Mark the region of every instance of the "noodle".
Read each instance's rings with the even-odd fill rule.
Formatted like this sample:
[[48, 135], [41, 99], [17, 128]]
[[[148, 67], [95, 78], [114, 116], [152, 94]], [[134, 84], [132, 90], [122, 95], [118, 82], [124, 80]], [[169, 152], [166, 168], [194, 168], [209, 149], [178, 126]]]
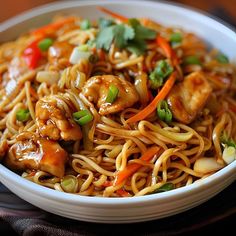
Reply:
[[[141, 196], [190, 185], [207, 177], [229, 164], [225, 150], [231, 146], [236, 150], [236, 96], [236, 67], [228, 61], [227, 57], [215, 49], [209, 50], [205, 43], [194, 34], [175, 28], [167, 28], [148, 19], [135, 20], [124, 23], [115, 20], [104, 22], [109, 25], [102, 26], [100, 21], [90, 22], [86, 29], [82, 27], [83, 18], [73, 17], [74, 21], [70, 21], [60, 25], [53, 22], [47, 26], [28, 33], [14, 41], [0, 45], [0, 158], [4, 165], [21, 174], [25, 178], [37, 184], [63, 192], [67, 192], [87, 196], [112, 197], [122, 197]], [[213, 166], [201, 167], [201, 160], [210, 159]], [[173, 85], [166, 85], [173, 78]], [[141, 31], [143, 36], [136, 35]], [[35, 32], [42, 32], [38, 36]]]

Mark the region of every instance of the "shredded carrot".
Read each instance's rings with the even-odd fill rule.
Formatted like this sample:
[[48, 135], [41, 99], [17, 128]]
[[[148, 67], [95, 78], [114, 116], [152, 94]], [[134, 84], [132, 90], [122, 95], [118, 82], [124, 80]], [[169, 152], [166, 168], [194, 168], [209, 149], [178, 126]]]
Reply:
[[30, 93], [34, 98], [38, 99], [38, 95], [35, 90], [31, 87], [30, 88]]
[[143, 18], [142, 20], [142, 24], [145, 26], [147, 26], [149, 24], [150, 20], [149, 18]]
[[130, 197], [131, 196], [128, 192], [123, 189], [119, 189], [117, 190], [116, 191], [116, 192], [119, 196], [124, 197]]
[[[128, 192], [123, 189], [118, 189], [117, 191], [116, 189], [116, 193], [120, 196], [123, 197], [127, 197], [131, 196]], [[104, 187], [109, 187], [113, 185], [111, 181], [106, 181], [101, 185]]]
[[46, 35], [51, 33], [55, 31], [61, 27], [65, 24], [71, 23], [75, 21], [75, 18], [73, 17], [70, 17], [66, 18], [62, 20], [58, 21], [54, 23], [49, 24], [39, 28], [33, 31], [32, 32], [33, 35], [38, 36], [43, 36], [45, 37]]
[[173, 72], [160, 91], [152, 101], [151, 103], [138, 113], [130, 118], [125, 122], [129, 123], [133, 123], [144, 119], [153, 112], [156, 108], [158, 104], [161, 100], [164, 100], [172, 88], [175, 82], [176, 78], [176, 72]]
[[[119, 185], [120, 184], [129, 177], [133, 174], [139, 169], [143, 166], [142, 165], [137, 163], [133, 163], [126, 166], [124, 170], [118, 171], [116, 174], [115, 180], [113, 184], [115, 186]], [[160, 149], [160, 147], [154, 146], [150, 148], [140, 157], [140, 160], [145, 161], [150, 161], [153, 157]]]
[[159, 35], [158, 35], [156, 39], [157, 44], [161, 47], [165, 54], [167, 58], [169, 58], [172, 62], [174, 66], [177, 66], [179, 64], [178, 59], [175, 52], [171, 47], [168, 41], [164, 38]]
[[120, 20], [121, 22], [126, 23], [128, 22], [128, 18], [127, 18], [124, 16], [118, 14], [109, 10], [109, 9], [102, 7], [98, 7], [99, 10], [111, 16], [116, 19]]

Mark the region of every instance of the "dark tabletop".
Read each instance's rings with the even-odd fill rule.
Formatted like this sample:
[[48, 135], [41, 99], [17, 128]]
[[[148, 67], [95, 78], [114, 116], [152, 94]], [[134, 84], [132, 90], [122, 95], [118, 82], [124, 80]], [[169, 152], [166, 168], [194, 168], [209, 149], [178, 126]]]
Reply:
[[[210, 235], [218, 233], [227, 235], [231, 232], [235, 232], [236, 206], [236, 182], [235, 182], [219, 194], [202, 205], [183, 213], [171, 217], [149, 222], [135, 224], [111, 225], [88, 223], [66, 219], [52, 214], [40, 211], [42, 214], [42, 219], [47, 221], [49, 225], [58, 229], [58, 235], [64, 235], [63, 227], [67, 229], [70, 235], [135, 235], [162, 235]], [[173, 2], [183, 3], [206, 11], [222, 19], [235, 26], [236, 22], [235, 0], [201, 0], [195, 1], [181, 0], [177, 0]], [[42, 4], [55, 1], [56, 0], [23, 0], [19, 1], [11, 0], [4, 1], [4, 11], [1, 9], [0, 22], [23, 11]], [[0, 220], [0, 231], [1, 235], [11, 235], [24, 234], [23, 226], [21, 231], [15, 232], [12, 225], [6, 222], [12, 223], [12, 221], [7, 219], [3, 220]], [[34, 235], [49, 235], [43, 233], [43, 227], [38, 227], [38, 231], [35, 231]], [[29, 226], [32, 219], [30, 217], [24, 222], [28, 222]], [[1, 203], [1, 193], [0, 195], [0, 205]]]

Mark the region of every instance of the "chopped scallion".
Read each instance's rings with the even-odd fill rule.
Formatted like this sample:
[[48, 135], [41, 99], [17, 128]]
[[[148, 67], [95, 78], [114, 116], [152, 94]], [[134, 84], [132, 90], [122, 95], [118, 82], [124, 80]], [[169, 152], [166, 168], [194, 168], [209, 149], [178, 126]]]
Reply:
[[78, 180], [75, 176], [69, 175], [68, 175], [64, 177], [63, 178], [61, 181], [61, 186], [64, 191], [69, 193], [73, 193], [77, 192], [78, 188]]
[[165, 184], [160, 187], [160, 188], [155, 191], [155, 193], [157, 193], [169, 191], [173, 189], [174, 189], [174, 184], [172, 183], [165, 183]]
[[164, 81], [173, 71], [173, 67], [165, 60], [160, 60], [157, 64], [156, 68], [154, 70], [150, 75], [149, 77], [150, 81], [150, 85], [152, 89], [156, 89], [162, 86], [164, 82]]
[[16, 119], [19, 121], [24, 122], [28, 121], [30, 117], [30, 113], [28, 109], [19, 109], [16, 113]]
[[189, 56], [185, 58], [184, 59], [183, 63], [185, 64], [183, 65], [201, 65], [201, 63], [200, 59], [196, 56], [192, 55], [194, 56]]
[[163, 100], [159, 102], [157, 108], [157, 114], [160, 119], [160, 120], [164, 121], [168, 123], [172, 121], [172, 114], [170, 110], [166, 101], [164, 100]]
[[180, 32], [176, 32], [176, 33], [171, 34], [170, 38], [170, 42], [173, 43], [178, 43], [182, 42], [182, 34]]
[[83, 110], [73, 113], [73, 117], [76, 122], [81, 125], [84, 125], [88, 123], [93, 120], [93, 115], [87, 110]]
[[38, 43], [38, 47], [39, 47], [41, 51], [47, 51], [49, 47], [53, 44], [53, 40], [49, 38], [46, 38], [42, 40]]
[[109, 87], [108, 92], [106, 99], [107, 104], [108, 103], [111, 103], [112, 104], [116, 99], [118, 95], [119, 91], [119, 90], [115, 85], [111, 84]]
[[91, 28], [91, 22], [87, 19], [86, 19], [81, 22], [80, 27], [82, 30], [86, 30]]
[[223, 64], [225, 64], [229, 63], [229, 58], [228, 60], [227, 56], [223, 55], [225, 54], [219, 53], [216, 57], [217, 61]]

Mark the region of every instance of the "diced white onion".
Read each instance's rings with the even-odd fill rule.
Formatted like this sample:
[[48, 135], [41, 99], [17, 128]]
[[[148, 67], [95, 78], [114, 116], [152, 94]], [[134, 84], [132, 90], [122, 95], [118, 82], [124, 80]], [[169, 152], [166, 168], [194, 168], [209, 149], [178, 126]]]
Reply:
[[203, 157], [197, 160], [196, 161], [194, 165], [194, 171], [205, 174], [215, 171], [216, 171], [224, 167], [225, 166], [217, 162], [215, 158], [211, 158]]
[[235, 160], [236, 158], [236, 149], [234, 147], [230, 146], [229, 147], [225, 147], [224, 152], [223, 150], [223, 155], [222, 157], [224, 161], [228, 164], [229, 164]]
[[60, 76], [59, 72], [53, 71], [39, 71], [36, 76], [36, 81], [40, 82], [41, 83], [45, 82], [46, 84], [51, 85], [56, 84], [58, 81], [60, 77]]
[[90, 55], [91, 57], [91, 52], [87, 51], [80, 51], [77, 46], [76, 48], [74, 48], [72, 52], [69, 60], [71, 64], [75, 64], [80, 63], [78, 62], [82, 59], [89, 59]]
[[75, 83], [75, 87], [79, 89], [83, 89], [82, 88], [84, 85], [86, 81], [86, 74], [82, 72], [78, 72], [77, 77]]

